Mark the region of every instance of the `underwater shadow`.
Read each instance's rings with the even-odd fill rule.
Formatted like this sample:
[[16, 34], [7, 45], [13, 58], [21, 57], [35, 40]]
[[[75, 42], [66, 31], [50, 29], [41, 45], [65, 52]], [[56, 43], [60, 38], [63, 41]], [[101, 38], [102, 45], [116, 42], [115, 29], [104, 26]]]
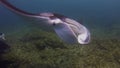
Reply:
[[8, 60], [3, 59], [3, 54], [5, 54], [9, 51], [10, 47], [5, 41], [1, 40], [0, 41], [0, 68], [7, 68], [9, 64], [13, 63], [12, 62]]

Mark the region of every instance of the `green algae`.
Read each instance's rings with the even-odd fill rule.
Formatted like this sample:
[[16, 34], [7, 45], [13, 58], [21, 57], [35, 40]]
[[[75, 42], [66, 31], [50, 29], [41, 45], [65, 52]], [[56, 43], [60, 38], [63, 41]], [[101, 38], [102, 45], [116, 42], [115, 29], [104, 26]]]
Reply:
[[46, 32], [38, 30], [34, 30], [34, 32], [27, 32], [23, 34], [25, 35], [18, 35], [21, 37], [18, 37], [13, 35], [8, 36], [8, 38], [7, 42], [10, 46], [10, 48], [9, 52], [3, 55], [3, 59], [6, 60], [11, 61], [12, 63], [8, 65], [8, 68], [45, 68], [120, 68], [120, 40], [118, 39], [92, 39], [91, 43], [87, 45], [74, 44], [74, 45], [67, 44], [60, 40], [54, 33], [50, 32]]

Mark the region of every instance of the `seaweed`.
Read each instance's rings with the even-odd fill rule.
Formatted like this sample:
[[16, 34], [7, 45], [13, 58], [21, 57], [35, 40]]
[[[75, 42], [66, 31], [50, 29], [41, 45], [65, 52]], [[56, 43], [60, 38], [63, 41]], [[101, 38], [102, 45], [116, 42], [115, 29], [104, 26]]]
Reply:
[[[7, 42], [10, 46], [10, 51], [5, 54], [4, 54], [2, 59], [6, 60], [9, 62], [13, 62], [8, 65], [8, 68], [119, 68], [120, 66], [120, 45], [119, 43], [120, 41], [119, 39], [97, 39], [93, 38], [90, 44], [85, 45], [75, 44], [69, 45], [71, 44], [67, 44], [60, 40], [55, 34], [51, 32], [47, 32], [38, 30], [33, 31], [35, 32], [27, 32], [20, 37], [14, 36], [8, 36]], [[16, 33], [15, 35], [17, 35]]]

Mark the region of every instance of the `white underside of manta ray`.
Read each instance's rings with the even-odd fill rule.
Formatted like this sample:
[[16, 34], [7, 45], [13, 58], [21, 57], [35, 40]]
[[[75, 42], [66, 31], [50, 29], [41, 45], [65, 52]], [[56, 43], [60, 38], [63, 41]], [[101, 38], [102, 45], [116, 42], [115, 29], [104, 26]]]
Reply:
[[15, 12], [21, 15], [33, 18], [42, 19], [46, 20], [48, 25], [54, 26], [53, 27], [54, 29], [57, 34], [60, 38], [66, 42], [70, 43], [74, 43], [87, 44], [90, 42], [90, 33], [88, 29], [87, 28], [76, 21], [74, 20], [59, 14], [53, 13], [46, 13], [34, 14], [26, 12], [15, 7], [5, 0], [0, 0], [0, 3], [4, 5], [6, 7], [14, 12]]

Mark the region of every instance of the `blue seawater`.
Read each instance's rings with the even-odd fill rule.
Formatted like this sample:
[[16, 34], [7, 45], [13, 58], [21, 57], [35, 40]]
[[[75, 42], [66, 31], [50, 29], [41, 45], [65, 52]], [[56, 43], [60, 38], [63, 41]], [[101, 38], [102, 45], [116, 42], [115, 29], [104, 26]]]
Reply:
[[[74, 19], [78, 21], [82, 24], [86, 26], [90, 31], [93, 38], [119, 38], [120, 36], [120, 4], [120, 0], [6, 0], [8, 1], [15, 6], [23, 10], [33, 13], [50, 12], [58, 13]], [[23, 32], [22, 31], [22, 30], [27, 29], [29, 30], [30, 29], [33, 27], [34, 27], [38, 26], [29, 22], [32, 22], [23, 17], [14, 13], [7, 9], [2, 5], [0, 3], [0, 32], [6, 33], [7, 34], [19, 31]], [[42, 29], [42, 27], [39, 28]]]

